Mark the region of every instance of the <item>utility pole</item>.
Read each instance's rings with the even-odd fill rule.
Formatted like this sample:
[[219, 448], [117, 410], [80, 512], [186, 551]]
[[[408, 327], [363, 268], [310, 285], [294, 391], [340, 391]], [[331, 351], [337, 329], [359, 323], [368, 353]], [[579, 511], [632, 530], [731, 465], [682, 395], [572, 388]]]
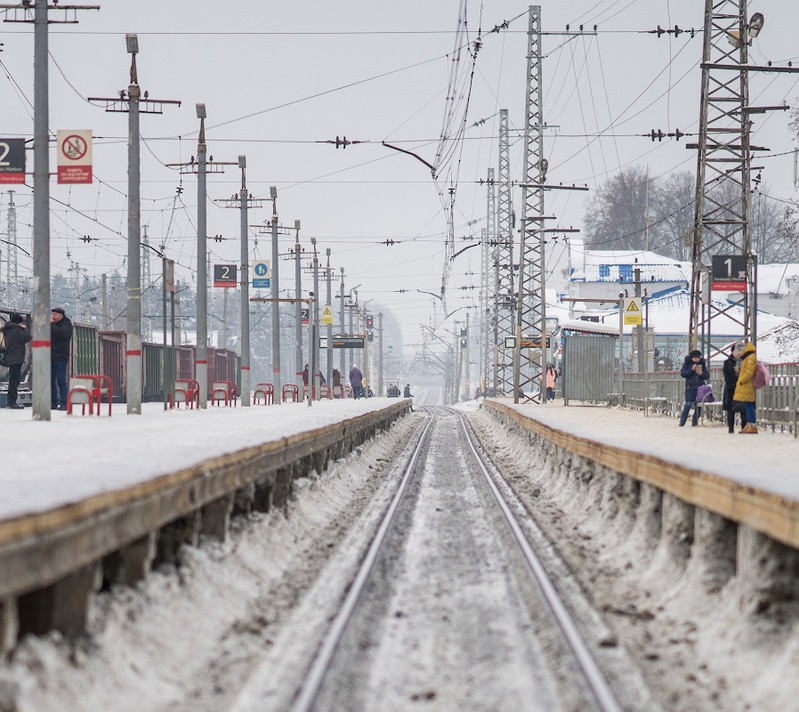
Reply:
[[[535, 402], [547, 402], [542, 396], [544, 389], [544, 367], [546, 347], [545, 284], [545, 248], [543, 228], [544, 210], [543, 184], [546, 174], [546, 162], [543, 152], [543, 96], [541, 28], [541, 6], [530, 6], [528, 26], [528, 56], [526, 96], [526, 117], [524, 135], [524, 182], [522, 188], [522, 207], [518, 305], [516, 317], [516, 337], [514, 353], [513, 403], [519, 403], [519, 392], [532, 387], [537, 378], [540, 385], [539, 397], [533, 396]], [[539, 349], [531, 349], [529, 370], [521, 368], [522, 335], [533, 335], [537, 332], [540, 336]]]
[[[748, 64], [749, 39], [758, 36], [764, 24], [763, 14], [755, 13], [748, 19], [746, 0], [705, 0], [699, 142], [686, 147], [698, 149], [695, 209], [692, 246], [691, 306], [689, 332], [690, 349], [699, 348], [709, 358], [718, 350], [711, 346], [712, 319], [724, 315], [741, 325], [745, 337], [755, 343], [757, 337], [756, 296], [756, 256], [753, 252], [749, 227], [751, 152], [767, 150], [750, 144], [751, 115], [785, 107], [749, 107], [749, 72], [799, 72], [799, 67], [783, 66], [757, 66]], [[746, 284], [738, 301], [726, 300], [724, 307], [715, 306], [711, 298], [710, 272], [707, 262], [717, 256], [741, 257]], [[731, 312], [734, 307], [742, 307], [743, 318], [738, 320]], [[740, 274], [714, 275], [735, 278]], [[726, 286], [726, 292], [739, 291]]]
[[163, 106], [168, 104], [180, 106], [181, 102], [176, 100], [158, 100], [149, 98], [147, 93], [142, 97], [137, 75], [136, 55], [139, 51], [137, 34], [126, 34], [127, 51], [131, 56], [130, 83], [126, 93], [123, 89], [117, 97], [108, 98], [90, 97], [89, 101], [105, 101], [107, 112], [128, 113], [128, 243], [127, 266], [127, 342], [126, 365], [126, 401], [128, 414], [141, 414], [142, 388], [141, 289], [141, 271], [140, 266], [141, 254], [140, 173], [140, 113], [163, 113]]
[[250, 341], [249, 312], [250, 306], [249, 289], [250, 275], [248, 237], [249, 228], [248, 213], [250, 207], [257, 208], [264, 204], [261, 200], [253, 198], [248, 192], [246, 182], [246, 156], [240, 155], [238, 159], [238, 165], [241, 171], [241, 186], [238, 198], [234, 195], [226, 201], [227, 207], [238, 208], [240, 212], [240, 301], [240, 357], [241, 361], [240, 370], [241, 392], [240, 397], [242, 406], [248, 408], [251, 404], [250, 371]]
[[512, 362], [504, 347], [505, 339], [515, 333], [513, 322], [513, 311], [516, 301], [513, 281], [514, 275], [513, 253], [512, 212], [509, 144], [508, 109], [501, 109], [499, 131], [499, 192], [497, 218], [496, 285], [495, 370], [495, 395], [512, 393], [513, 383]]
[[489, 390], [489, 381], [492, 385], [493, 393], [497, 393], [497, 376], [499, 347], [498, 336], [499, 268], [499, 248], [497, 226], [497, 215], [496, 188], [493, 168], [489, 168], [487, 176], [487, 216], [483, 257], [484, 288], [486, 295], [486, 301], [483, 319], [485, 323], [485, 335], [484, 379], [483, 389], [486, 394]]
[[226, 165], [238, 165], [234, 162], [215, 162], [207, 160], [207, 148], [205, 132], [206, 107], [204, 103], [197, 103], [195, 107], [196, 115], [200, 122], [197, 150], [197, 161], [193, 156], [189, 163], [166, 164], [170, 167], [178, 167], [181, 174], [196, 174], [198, 179], [197, 188], [197, 297], [195, 377], [199, 385], [199, 408], [207, 410], [208, 402], [208, 266], [210, 256], [207, 250], [207, 173], [223, 173]]
[[7, 296], [9, 305], [16, 308], [19, 295], [18, 278], [18, 257], [16, 213], [16, 207], [14, 201], [14, 190], [8, 190], [9, 202], [7, 213], [7, 236], [8, 240], [7, 261]]
[[296, 367], [295, 371], [299, 372], [303, 370], [303, 349], [302, 320], [301, 316], [303, 307], [302, 296], [302, 275], [301, 254], [303, 250], [300, 245], [299, 236], [299, 225], [298, 223], [295, 235], [295, 245], [293, 251], [294, 256], [295, 278], [295, 297], [296, 301], [295, 308]]
[[381, 311], [378, 315], [378, 374], [378, 396], [385, 396], [384, 379], [384, 364], [383, 360], [384, 356], [383, 341], [383, 315]]
[[[345, 282], [344, 278], [345, 274], [345, 270], [343, 266], [340, 269], [341, 276], [340, 281], [340, 316], [339, 329], [342, 335], [346, 334], [345, 317]], [[346, 350], [341, 348], [340, 352], [339, 365], [339, 369], [342, 379], [346, 378], [345, 365], [345, 358]]]
[[[332, 388], [333, 351], [332, 344], [332, 331], [333, 325], [331, 319], [326, 325], [326, 379], [328, 386]], [[331, 248], [326, 248], [326, 266], [325, 270], [326, 284], [326, 304], [332, 311], [332, 269], [330, 264]]]
[[[34, 0], [32, 16], [31, 1], [27, 1], [13, 4], [0, 4], [0, 9], [6, 10], [4, 22], [34, 23], [34, 112], [33, 231], [33, 272], [36, 276], [33, 291], [33, 307], [31, 335], [33, 388], [32, 393], [32, 416], [34, 420], [51, 420], [50, 263], [49, 124], [48, 24], [63, 23], [76, 24], [78, 10], [99, 10], [99, 5], [72, 5], [66, 6], [48, 5], [47, 0]], [[52, 18], [51, 13], [64, 12], [63, 19]]]
[[470, 367], [469, 346], [470, 324], [470, 315], [467, 310], [466, 317], [466, 341], [464, 349], [464, 400], [468, 400], [470, 397]]
[[[568, 186], [545, 186], [548, 163], [543, 152], [543, 60], [541, 20], [541, 6], [529, 6], [525, 126], [524, 133], [524, 179], [522, 185], [522, 204], [521, 235], [514, 359], [513, 397], [515, 403], [519, 403], [519, 394], [526, 389], [532, 390], [537, 380], [539, 387], [538, 395], [534, 391], [531, 400], [545, 404], [545, 366], [547, 357], [545, 236], [544, 221], [551, 218], [544, 215], [544, 189], [588, 190], [584, 187]], [[527, 368], [522, 369], [522, 337], [533, 337], [538, 346], [531, 349]], [[547, 34], [574, 34], [568, 32]], [[560, 229], [552, 231], [568, 232]]]
[[320, 372], [319, 361], [319, 266], [317, 244], [316, 238], [312, 237], [311, 242], [313, 249], [313, 301], [310, 314], [311, 322], [309, 351], [311, 355], [311, 376], [308, 382], [314, 386], [311, 395], [312, 399], [320, 399], [320, 394], [321, 380], [319, 377]]
[[277, 186], [270, 186], [270, 196], [272, 203], [271, 233], [272, 261], [271, 269], [272, 275], [271, 287], [272, 309], [271, 315], [272, 337], [272, 364], [274, 395], [274, 403], [279, 405], [281, 401], [282, 384], [281, 371], [280, 336], [280, 304], [277, 300], [279, 299], [279, 263], [278, 226], [278, 217], [276, 205], [277, 193]]

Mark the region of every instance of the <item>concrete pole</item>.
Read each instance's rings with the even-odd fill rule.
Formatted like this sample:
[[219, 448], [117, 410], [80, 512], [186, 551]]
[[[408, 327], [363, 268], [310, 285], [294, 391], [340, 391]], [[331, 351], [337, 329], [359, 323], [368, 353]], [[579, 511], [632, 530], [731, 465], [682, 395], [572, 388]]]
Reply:
[[311, 333], [311, 342], [309, 346], [309, 351], [311, 355], [311, 376], [308, 382], [313, 384], [313, 392], [315, 400], [320, 398], [320, 392], [321, 380], [319, 376], [320, 369], [319, 364], [319, 290], [319, 264], [316, 238], [311, 238], [311, 242], [313, 247], [313, 285], [314, 289], [310, 315], [312, 324]]
[[240, 399], [242, 407], [249, 407], [251, 403], [250, 380], [250, 337], [249, 314], [249, 284], [248, 235], [248, 194], [246, 184], [246, 156], [240, 155], [238, 159], [238, 164], [241, 169], [242, 184], [240, 189], [241, 247], [241, 302], [240, 306], [241, 356], [241, 390]]
[[[345, 319], [345, 303], [344, 278], [345, 270], [342, 266], [340, 269], [341, 276], [340, 289], [340, 315], [339, 330], [342, 335], [346, 334]], [[346, 377], [345, 362], [346, 349], [340, 349], [340, 361], [339, 370], [343, 381]]]
[[49, 173], [49, 152], [48, 135], [49, 131], [48, 54], [48, 17], [47, 0], [36, 0], [34, 22], [34, 187], [33, 195], [34, 215], [33, 240], [34, 244], [33, 275], [32, 367], [33, 371], [32, 416], [34, 420], [51, 420], [51, 408], [50, 274]]
[[281, 391], [282, 387], [280, 349], [280, 313], [279, 302], [275, 301], [279, 298], [279, 262], [278, 239], [278, 219], [276, 208], [277, 188], [272, 186], [270, 192], [273, 203], [273, 212], [271, 226], [272, 248], [272, 258], [271, 271], [272, 275], [271, 288], [272, 310], [271, 318], [272, 332], [272, 377], [274, 389], [274, 404], [281, 404]]
[[469, 349], [470, 327], [470, 315], [467, 310], [466, 319], [466, 345], [464, 351], [464, 395], [463, 400], [470, 400], [470, 364]]
[[378, 375], [378, 396], [385, 396], [384, 380], [383, 357], [384, 359], [383, 340], [383, 325], [382, 321], [383, 317], [382, 313], [378, 313], [378, 318]]
[[206, 113], [204, 104], [196, 104], [196, 114], [200, 121], [200, 130], [197, 149], [198, 159], [198, 207], [197, 212], [198, 218], [197, 285], [197, 328], [195, 370], [195, 377], [199, 385], [199, 408], [206, 409], [208, 404], [208, 348], [208, 291], [207, 268], [207, 150], [204, 125]]
[[140, 88], [135, 78], [135, 53], [132, 53], [132, 66], [131, 75], [134, 80], [128, 87], [129, 122], [128, 151], [128, 220], [127, 325], [126, 390], [127, 414], [141, 414], [142, 392], [141, 298], [141, 275], [140, 266], [141, 256], [140, 175], [139, 112]]
[[[349, 335], [353, 337], [355, 333], [354, 324], [354, 312], [357, 307], [358, 301], [358, 294], [357, 290], [353, 290], [355, 297], [355, 302], [349, 307]], [[349, 368], [354, 364], [354, 354], [353, 349], [348, 349], [349, 361]], [[345, 375], [343, 371], [341, 375]]]
[[[301, 253], [299, 238], [299, 228], [295, 235], [294, 259], [295, 273], [295, 311], [296, 365], [295, 372], [299, 372], [303, 370], [304, 365], [303, 358], [303, 339], [301, 315], [303, 306], [302, 297]], [[298, 381], [298, 385], [302, 388], [302, 384], [301, 377], [297, 376], [292, 380]]]
[[[326, 378], [328, 386], [332, 388], [333, 351], [332, 348], [332, 322], [326, 325]], [[332, 276], [330, 262], [331, 252], [331, 248], [326, 248], [326, 305], [332, 309]]]
[[101, 321], [103, 329], [109, 329], [108, 308], [108, 300], [107, 277], [106, 273], [101, 274], [101, 303], [102, 319]]

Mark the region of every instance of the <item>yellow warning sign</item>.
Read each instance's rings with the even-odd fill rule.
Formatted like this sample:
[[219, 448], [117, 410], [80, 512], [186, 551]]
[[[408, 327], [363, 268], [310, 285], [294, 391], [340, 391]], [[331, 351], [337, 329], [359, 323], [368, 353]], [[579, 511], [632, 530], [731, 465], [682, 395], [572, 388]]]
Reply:
[[639, 326], [643, 324], [642, 309], [642, 302], [641, 297], [629, 297], [624, 299], [623, 314], [623, 323], [626, 325], [635, 325]]
[[334, 324], [334, 316], [332, 306], [327, 305], [323, 307], [321, 315], [321, 322], [323, 325]]

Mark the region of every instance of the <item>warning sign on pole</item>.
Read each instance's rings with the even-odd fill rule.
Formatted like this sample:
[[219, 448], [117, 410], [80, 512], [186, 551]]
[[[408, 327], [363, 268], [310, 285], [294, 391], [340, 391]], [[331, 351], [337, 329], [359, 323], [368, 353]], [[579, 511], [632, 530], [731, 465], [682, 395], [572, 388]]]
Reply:
[[323, 307], [321, 314], [321, 323], [324, 325], [332, 325], [334, 322], [334, 315], [332, 306], [328, 305]]
[[623, 323], [626, 325], [634, 325], [639, 326], [643, 324], [642, 307], [642, 297], [629, 297], [624, 299], [624, 304]]
[[92, 184], [92, 132], [89, 130], [59, 131], [57, 133], [57, 183], [62, 184]]

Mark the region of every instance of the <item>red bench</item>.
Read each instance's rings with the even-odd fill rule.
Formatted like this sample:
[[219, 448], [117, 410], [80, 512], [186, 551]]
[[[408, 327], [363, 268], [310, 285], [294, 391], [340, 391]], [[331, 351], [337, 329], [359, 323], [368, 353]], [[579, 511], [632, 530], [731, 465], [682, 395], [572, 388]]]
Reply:
[[85, 408], [88, 403], [90, 416], [94, 414], [94, 404], [97, 404], [97, 415], [100, 416], [102, 398], [104, 394], [107, 398], [108, 406], [108, 416], [112, 415], [112, 407], [113, 389], [110, 377], [99, 374], [81, 374], [71, 377], [69, 390], [67, 396], [67, 414], [71, 415], [75, 404], [82, 404], [82, 415], [85, 414]]
[[274, 386], [270, 383], [257, 383], [253, 392], [253, 404], [259, 404], [259, 397], [262, 396], [264, 400], [264, 405], [270, 405], [274, 403]]
[[219, 405], [219, 401], [224, 401], [224, 406], [236, 406], [237, 402], [236, 384], [232, 381], [217, 381], [213, 383], [211, 398], [212, 405]]
[[196, 402], [199, 409], [199, 385], [198, 381], [194, 379], [185, 378], [183, 379], [176, 379], [174, 389], [169, 397], [169, 409], [177, 408], [181, 402], [185, 404], [187, 408], [194, 408]]
[[283, 402], [287, 402], [289, 395], [294, 402], [299, 402], [299, 387], [295, 384], [285, 384], [282, 388], [282, 396]]

